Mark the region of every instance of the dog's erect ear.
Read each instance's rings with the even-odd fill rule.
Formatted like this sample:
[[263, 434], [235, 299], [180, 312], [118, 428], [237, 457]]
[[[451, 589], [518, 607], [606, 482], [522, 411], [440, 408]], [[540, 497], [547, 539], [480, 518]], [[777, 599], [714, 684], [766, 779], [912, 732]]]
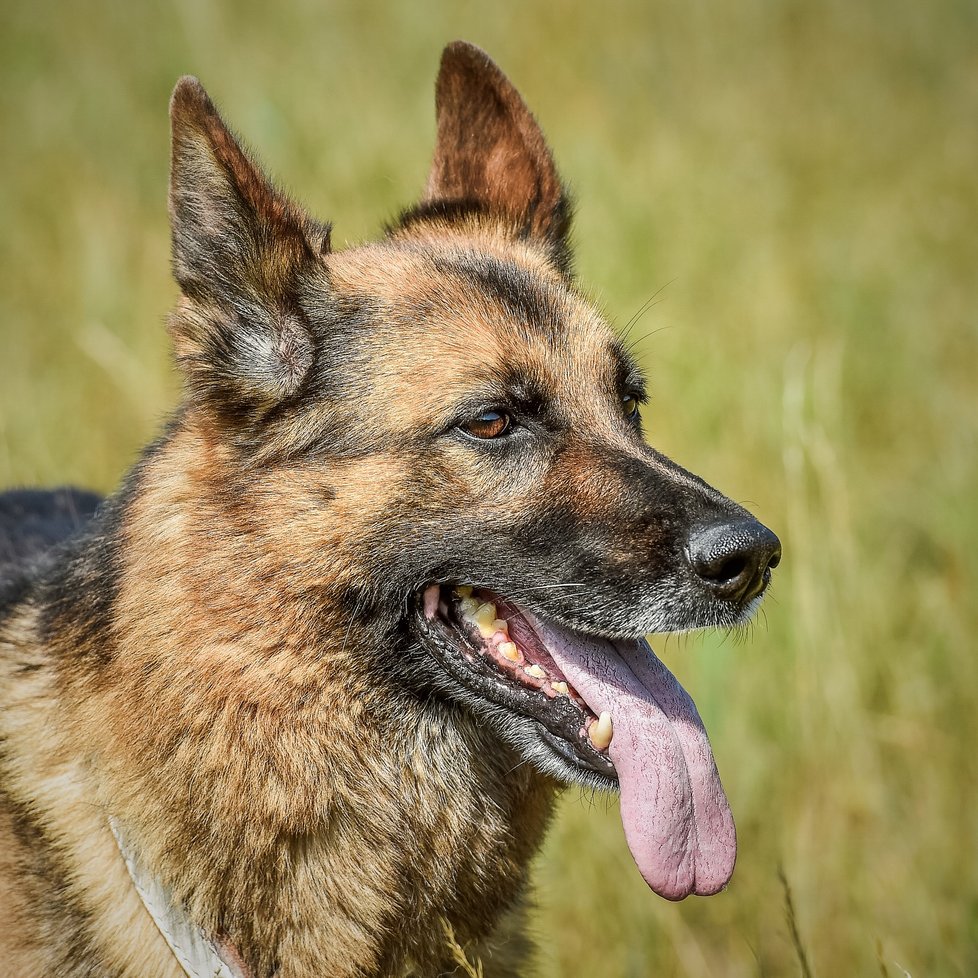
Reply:
[[169, 203], [174, 273], [184, 297], [170, 324], [178, 358], [188, 378], [191, 394], [233, 410], [267, 407], [296, 394], [313, 361], [314, 341], [296, 301], [296, 284], [302, 273], [329, 252], [329, 227], [315, 223], [271, 185], [228, 130], [198, 80], [186, 76], [178, 82], [171, 99], [172, 154]]
[[457, 41], [444, 48], [436, 89], [437, 143], [423, 205], [475, 204], [491, 213], [501, 214], [511, 219], [525, 236], [540, 240], [551, 248], [560, 265], [567, 261], [567, 238], [570, 222], [570, 204], [542, 132], [516, 89], [484, 51], [468, 43]]

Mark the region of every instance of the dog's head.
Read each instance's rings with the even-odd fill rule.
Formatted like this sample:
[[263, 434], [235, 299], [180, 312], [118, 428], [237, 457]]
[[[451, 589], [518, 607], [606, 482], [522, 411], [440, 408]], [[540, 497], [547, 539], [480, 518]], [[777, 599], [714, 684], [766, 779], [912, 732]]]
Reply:
[[286, 534], [256, 545], [285, 547], [291, 555], [279, 586], [301, 588], [311, 606], [319, 589], [346, 589], [349, 616], [365, 612], [387, 623], [395, 644], [385, 650], [390, 674], [424, 697], [435, 691], [482, 721], [538, 768], [565, 781], [621, 788], [626, 830], [642, 871], [654, 888], [670, 897], [719, 889], [732, 872], [734, 833], [704, 732], [690, 700], [641, 639], [645, 633], [742, 624], [754, 613], [781, 553], [777, 538], [734, 503], [645, 444], [639, 419], [646, 386], [628, 349], [571, 281], [568, 256], [569, 202], [542, 134], [515, 89], [482, 51], [460, 42], [446, 48], [437, 87], [438, 143], [423, 201], [392, 226], [382, 242], [334, 252], [329, 227], [313, 221], [270, 185], [230, 135], [198, 82], [185, 78], [174, 91], [171, 202], [175, 273], [183, 295], [170, 329], [188, 382], [188, 412], [250, 472], [238, 503], [268, 516]]

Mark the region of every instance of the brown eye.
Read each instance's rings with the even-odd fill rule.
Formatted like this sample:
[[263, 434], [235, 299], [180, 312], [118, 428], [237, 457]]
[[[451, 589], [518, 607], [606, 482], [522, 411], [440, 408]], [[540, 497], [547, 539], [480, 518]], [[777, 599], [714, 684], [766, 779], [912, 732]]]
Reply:
[[633, 396], [625, 396], [622, 400], [623, 411], [628, 420], [633, 420], [637, 419], [639, 412], [639, 401]]
[[463, 430], [471, 436], [482, 439], [492, 439], [497, 438], [506, 433], [511, 425], [511, 417], [505, 412], [493, 410], [489, 410], [462, 425]]

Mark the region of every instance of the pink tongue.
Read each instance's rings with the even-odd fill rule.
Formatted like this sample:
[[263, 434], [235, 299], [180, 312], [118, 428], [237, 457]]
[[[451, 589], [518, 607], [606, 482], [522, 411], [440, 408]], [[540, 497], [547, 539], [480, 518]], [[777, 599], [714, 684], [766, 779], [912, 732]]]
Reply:
[[694, 894], [709, 895], [722, 889], [731, 877], [736, 856], [736, 834], [732, 816], [721, 785], [705, 729], [692, 700], [644, 640], [615, 642], [587, 637], [541, 621], [523, 611], [560, 669], [595, 713], [611, 712], [615, 736], [608, 751], [619, 776], [622, 820], [628, 845], [645, 880], [654, 891], [672, 901]]

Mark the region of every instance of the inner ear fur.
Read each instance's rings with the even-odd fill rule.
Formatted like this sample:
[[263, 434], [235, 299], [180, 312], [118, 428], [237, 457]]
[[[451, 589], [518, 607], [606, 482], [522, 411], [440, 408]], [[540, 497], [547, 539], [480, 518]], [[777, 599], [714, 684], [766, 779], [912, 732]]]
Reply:
[[243, 408], [272, 406], [297, 392], [313, 363], [314, 339], [297, 303], [297, 285], [304, 271], [329, 251], [329, 226], [316, 223], [275, 188], [239, 145], [197, 79], [185, 76], [177, 84], [170, 103], [172, 146], [169, 204], [174, 275], [184, 295], [170, 323], [178, 361], [188, 380], [190, 393], [239, 414]]
[[566, 271], [571, 207], [543, 133], [515, 87], [485, 52], [468, 42], [457, 41], [444, 48], [436, 88], [437, 139], [435, 152], [421, 209], [446, 213], [468, 205], [508, 219], [523, 237], [539, 241], [550, 249], [556, 262]]

